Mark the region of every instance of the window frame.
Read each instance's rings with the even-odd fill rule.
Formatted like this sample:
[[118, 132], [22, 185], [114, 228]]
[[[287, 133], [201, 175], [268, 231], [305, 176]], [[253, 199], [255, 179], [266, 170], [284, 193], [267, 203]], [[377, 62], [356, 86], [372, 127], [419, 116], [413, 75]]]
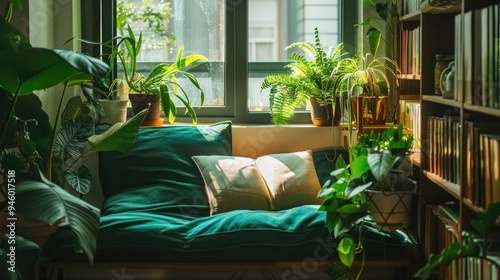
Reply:
[[[254, 62], [248, 63], [248, 22], [247, 18], [248, 0], [226, 0], [226, 13], [225, 68], [224, 72], [225, 86], [225, 106], [212, 106], [206, 105], [201, 108], [195, 107], [199, 123], [211, 123], [224, 120], [229, 120], [235, 123], [256, 124], [272, 124], [269, 112], [259, 112], [249, 111], [247, 107], [249, 69], [254, 73], [284, 73], [285, 62]], [[116, 0], [81, 0], [82, 14], [82, 19], [90, 19], [82, 22], [82, 38], [104, 42], [116, 36], [115, 25], [116, 11]], [[356, 45], [357, 32], [347, 31], [347, 27], [351, 27], [358, 23], [358, 1], [346, 0], [339, 0], [340, 39], [349, 53], [353, 53], [357, 49]], [[289, 124], [311, 124], [310, 111], [296, 113]], [[107, 51], [98, 46], [85, 44], [82, 48], [84, 52], [96, 57]], [[205, 62], [196, 67], [191, 71], [202, 71], [212, 63], [221, 63], [219, 62]], [[189, 116], [177, 115], [176, 122], [190, 122]], [[179, 112], [183, 111], [183, 107], [178, 107]], [[279, 46], [278, 39], [276, 43]]]

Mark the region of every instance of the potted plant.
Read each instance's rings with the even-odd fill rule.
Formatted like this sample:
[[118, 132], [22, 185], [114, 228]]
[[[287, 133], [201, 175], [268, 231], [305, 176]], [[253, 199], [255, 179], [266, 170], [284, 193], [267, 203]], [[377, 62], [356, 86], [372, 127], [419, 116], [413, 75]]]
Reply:
[[[137, 59], [142, 46], [142, 31], [137, 38], [131, 27], [126, 24], [126, 13], [118, 14], [117, 21], [117, 28], [123, 35], [115, 38], [116, 42], [115, 46], [110, 46], [113, 51], [110, 56], [110, 62], [116, 58], [123, 75], [122, 79], [129, 89], [129, 95], [134, 113], [143, 109], [143, 106], [136, 104], [139, 102], [144, 102], [144, 104], [153, 104], [146, 118], [147, 125], [160, 125], [164, 120], [159, 118], [160, 109], [164, 111], [170, 124], [174, 122], [177, 115], [176, 105], [174, 103], [174, 99], [178, 99], [186, 108], [186, 110], [195, 125], [197, 122], [196, 114], [191, 104], [189, 97], [184, 88], [180, 83], [178, 77], [183, 77], [200, 93], [201, 105], [204, 103], [204, 93], [200, 86], [196, 77], [187, 71], [191, 67], [196, 63], [203, 60], [207, 60], [207, 58], [199, 54], [191, 54], [184, 57], [184, 47], [182, 44], [177, 53], [176, 59], [171, 63], [159, 63], [146, 75], [137, 72]], [[149, 118], [152, 115], [157, 115], [150, 122]], [[159, 106], [161, 102], [161, 109]]]
[[376, 183], [365, 190], [369, 203], [371, 216], [376, 228], [385, 231], [391, 231], [408, 226], [408, 216], [413, 196], [415, 193], [416, 182], [410, 179], [412, 171], [412, 163], [410, 159], [410, 154], [414, 139], [412, 134], [405, 135], [403, 129], [403, 125], [399, 124], [396, 129], [393, 125], [381, 134], [375, 135], [372, 130], [371, 135], [363, 134], [358, 136], [358, 144], [350, 149], [352, 157], [356, 158], [367, 155], [367, 162], [372, 175], [375, 176]]
[[[102, 107], [104, 115], [100, 121], [100, 123], [114, 124], [119, 123], [124, 123], [127, 118], [127, 109], [129, 104], [128, 97], [128, 93], [124, 89], [122, 80], [117, 78], [115, 79], [111, 79], [112, 72], [110, 70], [105, 78], [94, 77], [91, 81], [81, 84], [82, 90], [86, 92], [90, 95], [91, 93], [87, 90], [92, 90], [94, 98], [97, 94], [99, 97], [99, 102]], [[110, 79], [113, 82], [109, 83]]]
[[[359, 135], [358, 146], [350, 147], [349, 154], [349, 165], [340, 156], [336, 162], [335, 169], [331, 174], [337, 179], [333, 183], [327, 182], [317, 196], [325, 198], [319, 209], [327, 212], [326, 224], [329, 231], [336, 238], [340, 239], [338, 254], [343, 266], [335, 265], [335, 270], [347, 272], [346, 268], [351, 267], [357, 254], [364, 256], [363, 245], [363, 233], [368, 226], [382, 230], [388, 231], [407, 226], [407, 212], [401, 213], [400, 206], [405, 210], [410, 209], [410, 201], [406, 201], [406, 192], [410, 193], [410, 200], [414, 193], [415, 182], [409, 178], [405, 172], [398, 169], [403, 161], [400, 155], [404, 155], [413, 142], [413, 137], [404, 135], [400, 124], [397, 129], [392, 127], [380, 135], [375, 136], [373, 132], [369, 135]], [[393, 196], [398, 197], [393, 205], [386, 199]], [[379, 202], [373, 193], [381, 193], [383, 201]], [[357, 278], [361, 275], [364, 263], [362, 260], [362, 265]], [[357, 239], [352, 235], [356, 233]], [[370, 216], [370, 222], [366, 221]]]
[[[101, 135], [93, 135], [94, 120], [100, 119], [99, 104], [89, 96], [71, 98], [62, 114], [64, 94], [68, 88], [91, 80], [91, 76], [104, 77], [109, 69], [107, 64], [98, 59], [70, 51], [63, 50], [32, 47], [27, 38], [8, 22], [14, 5], [21, 10], [21, 1], [10, 1], [6, 17], [0, 17], [0, 57], [2, 63], [0, 67], [0, 104], [2, 115], [0, 126], [0, 173], [2, 177], [0, 188], [1, 195], [0, 208], [7, 215], [47, 224], [55, 229], [68, 228], [72, 233], [75, 251], [84, 253], [92, 263], [100, 217], [98, 209], [78, 198], [50, 180], [57, 181], [63, 179], [73, 186], [85, 186], [88, 169], [84, 167], [73, 172], [53, 167], [63, 166], [72, 160], [76, 160], [89, 151], [112, 150], [125, 150], [134, 143], [136, 133], [146, 111], [127, 123], [115, 125]], [[63, 92], [59, 101], [57, 116], [54, 124], [50, 123], [48, 115], [43, 109], [39, 98], [31, 91], [50, 88], [61, 83]], [[15, 200], [12, 199], [12, 191], [11, 184], [15, 181]], [[90, 146], [86, 152], [83, 145], [85, 141]], [[53, 169], [63, 171], [54, 173]]]
[[364, 56], [357, 52], [353, 57], [346, 57], [341, 60], [333, 72], [333, 90], [335, 95], [339, 95], [342, 103], [342, 113], [346, 115], [349, 134], [348, 141], [349, 147], [352, 133], [352, 128], [353, 122], [365, 124], [385, 124], [389, 107], [388, 97], [393, 91], [391, 88], [391, 78], [396, 78], [399, 70], [396, 62], [388, 57], [374, 57], [369, 53]]
[[291, 70], [289, 74], [270, 75], [265, 78], [261, 86], [261, 92], [265, 89], [270, 89], [270, 112], [273, 123], [279, 125], [286, 124], [292, 117], [296, 108], [310, 102], [312, 107], [311, 112], [313, 125], [340, 125], [340, 120], [339, 116], [340, 112], [336, 106], [336, 99], [333, 90], [333, 72], [343, 55], [342, 50], [342, 43], [326, 52], [320, 40], [318, 28], [315, 28], [315, 43], [303, 42], [297, 42], [290, 45], [285, 49], [288, 50], [297, 47], [310, 56], [313, 60], [308, 60], [304, 55], [297, 53], [292, 53], [287, 57], [292, 62], [285, 67]]

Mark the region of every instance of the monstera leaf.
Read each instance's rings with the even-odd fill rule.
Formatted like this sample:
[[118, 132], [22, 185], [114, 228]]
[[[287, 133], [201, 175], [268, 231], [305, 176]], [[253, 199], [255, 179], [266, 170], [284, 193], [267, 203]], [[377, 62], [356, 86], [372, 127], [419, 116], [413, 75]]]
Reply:
[[84, 252], [91, 264], [93, 261], [93, 256], [96, 246], [96, 238], [100, 222], [100, 212], [98, 209], [84, 201], [70, 194], [57, 185], [47, 180], [40, 172], [40, 180], [38, 181], [22, 177], [20, 173], [17, 177], [16, 194], [16, 209], [17, 213], [30, 220], [46, 223], [56, 228], [63, 227], [69, 227], [72, 233], [75, 252]]

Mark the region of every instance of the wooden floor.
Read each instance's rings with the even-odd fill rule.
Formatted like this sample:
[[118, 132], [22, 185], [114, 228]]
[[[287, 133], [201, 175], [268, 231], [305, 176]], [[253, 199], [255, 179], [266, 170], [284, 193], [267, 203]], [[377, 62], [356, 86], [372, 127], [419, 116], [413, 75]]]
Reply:
[[[82, 264], [64, 264], [46, 263], [41, 269], [43, 275], [42, 280], [111, 280], [174, 279], [178, 280], [199, 279], [226, 279], [231, 280], [242, 279], [246, 280], [261, 279], [265, 280], [270, 279], [296, 280], [309, 279], [331, 279], [325, 271], [332, 262], [328, 261], [319, 262], [312, 259], [299, 262], [255, 263], [171, 263], [162, 264], [142, 263], [101, 263], [90, 266]], [[407, 266], [408, 261], [367, 261], [361, 279], [398, 279], [412, 279]]]

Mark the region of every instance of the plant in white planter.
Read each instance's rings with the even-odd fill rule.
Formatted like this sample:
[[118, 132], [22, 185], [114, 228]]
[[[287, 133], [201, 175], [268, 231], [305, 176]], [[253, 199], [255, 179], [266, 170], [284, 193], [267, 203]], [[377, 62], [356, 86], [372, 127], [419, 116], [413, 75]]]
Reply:
[[[338, 254], [343, 266], [339, 265], [334, 267], [347, 273], [347, 268], [351, 267], [357, 254], [364, 255], [363, 242], [364, 230], [369, 226], [388, 231], [407, 226], [407, 218], [416, 183], [408, 177], [406, 173], [398, 169], [402, 161], [400, 154], [405, 154], [413, 142], [413, 137], [409, 135], [403, 135], [403, 129], [401, 124], [396, 130], [393, 126], [381, 135], [360, 135], [359, 145], [351, 147], [349, 154], [349, 165], [340, 157], [337, 161], [332, 176], [336, 177], [337, 181], [333, 183], [327, 182], [318, 195], [325, 198], [319, 210], [327, 212], [326, 224], [329, 231], [336, 238], [340, 239]], [[362, 267], [358, 274], [358, 278], [363, 269], [364, 257], [362, 257]], [[352, 235], [356, 232], [357, 238]], [[382, 201], [377, 200], [381, 197]]]

